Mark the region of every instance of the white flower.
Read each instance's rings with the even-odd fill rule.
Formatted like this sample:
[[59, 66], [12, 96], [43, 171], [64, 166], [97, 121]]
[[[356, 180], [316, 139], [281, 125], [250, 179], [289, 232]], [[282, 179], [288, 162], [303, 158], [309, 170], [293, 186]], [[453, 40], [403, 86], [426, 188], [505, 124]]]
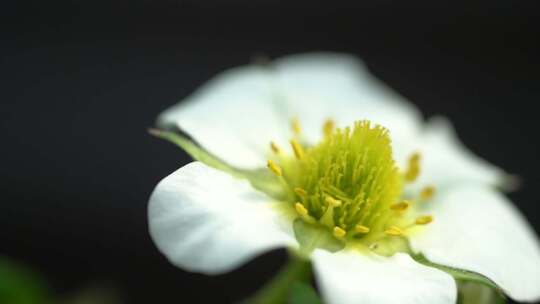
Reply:
[[[475, 156], [459, 142], [449, 122], [443, 118], [434, 118], [424, 123], [417, 109], [370, 75], [362, 64], [351, 56], [335, 54], [292, 55], [275, 61], [269, 66], [253, 65], [234, 69], [221, 74], [180, 104], [169, 109], [160, 116], [158, 123], [162, 128], [177, 128], [188, 134], [204, 149], [224, 162], [220, 170], [210, 167], [216, 159], [188, 164], [162, 180], [151, 196], [149, 207], [150, 234], [160, 250], [173, 263], [189, 271], [214, 274], [226, 272], [271, 249], [288, 247], [310, 256], [324, 301], [331, 304], [366, 303], [456, 303], [456, 282], [450, 274], [454, 268], [481, 274], [498, 286], [510, 297], [519, 301], [535, 301], [540, 299], [540, 247], [536, 237], [522, 216], [496, 188], [504, 186], [506, 175], [502, 170]], [[420, 256], [430, 263], [419, 263]], [[348, 126], [349, 131], [335, 129]]]

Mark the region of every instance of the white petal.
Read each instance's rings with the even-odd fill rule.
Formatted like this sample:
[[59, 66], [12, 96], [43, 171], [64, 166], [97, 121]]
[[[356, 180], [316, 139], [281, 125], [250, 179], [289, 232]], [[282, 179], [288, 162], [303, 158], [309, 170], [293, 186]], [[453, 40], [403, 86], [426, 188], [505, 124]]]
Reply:
[[420, 113], [410, 104], [372, 76], [359, 60], [349, 55], [325, 53], [288, 56], [277, 60], [270, 68], [254, 65], [232, 69], [221, 74], [202, 87], [184, 101], [164, 112], [158, 119], [158, 124], [162, 127], [177, 126], [190, 135], [207, 150], [232, 165], [239, 168], [251, 169], [264, 166], [269, 152], [269, 142], [273, 140], [283, 147], [288, 147], [288, 140], [291, 136], [290, 120], [297, 117], [302, 125], [304, 139], [311, 143], [316, 143], [322, 135], [322, 125], [327, 118], [332, 118], [341, 126], [349, 125], [356, 120], [369, 119], [390, 129], [393, 136], [409, 137], [415, 134], [419, 128]]
[[455, 281], [451, 276], [439, 270], [422, 265], [414, 261], [409, 255], [400, 253], [388, 258], [368, 253], [362, 254], [350, 251], [344, 251], [333, 254], [326, 251], [319, 250], [314, 252], [313, 259], [317, 281], [321, 289], [324, 300], [330, 304], [392, 304], [396, 303], [405, 304], [455, 304], [457, 293]]
[[425, 212], [434, 215], [434, 222], [426, 227], [425, 231], [411, 237], [411, 244], [415, 250], [423, 253], [427, 258], [433, 262], [477, 272], [488, 277], [504, 289], [510, 297], [520, 301], [540, 300], [540, 246], [537, 237], [521, 214], [504, 196], [486, 187], [478, 187], [468, 186], [459, 188], [438, 194], [435, 200], [428, 204], [428, 208]]
[[270, 74], [266, 69], [259, 66], [248, 66], [229, 70], [219, 75], [203, 86], [185, 100], [162, 113], [158, 119], [158, 126], [165, 127], [176, 126], [190, 135], [203, 147], [212, 153], [230, 164], [239, 168], [251, 169], [264, 166], [269, 148], [270, 140], [276, 140], [283, 145], [280, 139], [287, 140], [289, 126], [288, 117], [279, 117], [275, 103], [275, 90], [272, 86]]
[[407, 160], [411, 154], [417, 151], [421, 153], [421, 172], [418, 179], [413, 186], [420, 187], [428, 184], [437, 186], [439, 188], [444, 188], [461, 184], [476, 183], [492, 185], [502, 185], [506, 176], [504, 171], [475, 155], [460, 142], [450, 122], [446, 119], [442, 117], [434, 117], [428, 122], [422, 135], [413, 141], [409, 142], [401, 142], [395, 145], [394, 154], [401, 168], [406, 168]]
[[217, 274], [231, 270], [263, 252], [279, 247], [294, 246], [295, 242], [290, 224], [283, 223], [284, 219], [269, 205], [269, 198], [253, 189], [246, 181], [236, 179], [222, 172], [198, 162], [193, 162], [181, 168], [161, 181], [152, 194], [149, 205], [149, 222], [150, 234], [160, 251], [173, 263], [186, 270], [208, 274]]
[[304, 127], [308, 141], [317, 142], [320, 137], [322, 124], [326, 119], [331, 118], [341, 127], [351, 125], [354, 121], [366, 119], [390, 129], [392, 136], [409, 138], [418, 132], [421, 116], [418, 110], [410, 103], [372, 75], [359, 59], [350, 55], [335, 53], [313, 53], [285, 57], [276, 61], [276, 68], [278, 72], [280, 88], [284, 91], [289, 107], [290, 115], [298, 117]]

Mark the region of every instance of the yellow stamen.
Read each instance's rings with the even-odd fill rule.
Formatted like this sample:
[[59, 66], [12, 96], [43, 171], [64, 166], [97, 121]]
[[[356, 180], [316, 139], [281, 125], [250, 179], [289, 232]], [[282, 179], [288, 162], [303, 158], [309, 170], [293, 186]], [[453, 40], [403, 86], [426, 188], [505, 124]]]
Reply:
[[291, 145], [295, 155], [297, 159], [302, 159], [304, 156], [304, 151], [301, 145], [294, 139], [293, 138], [290, 142]]
[[271, 160], [268, 160], [267, 165], [267, 166], [274, 174], [278, 176], [282, 176], [282, 171], [280, 167]]
[[291, 121], [291, 128], [295, 135], [300, 135], [302, 130], [301, 131], [301, 127], [298, 118], [293, 118]]
[[304, 216], [308, 215], [308, 210], [299, 202], [298, 201], [295, 205], [295, 209], [299, 215]]
[[323, 127], [323, 133], [326, 137], [330, 137], [331, 136], [333, 132], [335, 127], [335, 123], [333, 120], [329, 119], [327, 119], [324, 124]]
[[346, 231], [340, 227], [336, 226], [333, 229], [333, 235], [338, 238], [341, 238], [345, 236], [346, 235]]
[[404, 233], [402, 229], [396, 226], [392, 226], [390, 227], [384, 231], [384, 233], [390, 236], [400, 236]]
[[363, 234], [366, 234], [370, 232], [370, 228], [366, 226], [359, 224], [355, 226], [355, 232]]
[[403, 211], [407, 210], [410, 205], [410, 202], [406, 200], [396, 203], [390, 206], [390, 209], [397, 211]]
[[421, 216], [417, 218], [416, 217], [415, 223], [418, 225], [426, 225], [432, 222], [433, 221], [433, 217], [429, 215], [425, 216]]
[[408, 163], [408, 167], [405, 173], [405, 180], [408, 182], [414, 182], [420, 173], [420, 155], [419, 153], [415, 153], [409, 158]]
[[421, 200], [428, 200], [432, 198], [434, 196], [435, 192], [435, 187], [431, 186], [427, 186], [421, 190], [420, 196]]
[[419, 163], [421, 156], [419, 152], [416, 152], [412, 154], [409, 160], [411, 162], [415, 163]]
[[342, 202], [339, 200], [332, 198], [334, 197], [328, 196], [327, 196], [325, 200], [328, 204], [329, 206], [333, 207], [337, 207], [341, 206]]
[[412, 166], [408, 168], [408, 169], [405, 176], [405, 180], [408, 182], [414, 182], [418, 176], [420, 172], [420, 168], [417, 166]]
[[308, 194], [307, 193], [304, 189], [297, 187], [295, 188], [294, 189], [295, 193], [300, 196], [303, 197], [304, 197]]
[[309, 213], [305, 206], [299, 202], [297, 202], [294, 206], [296, 211], [300, 216], [300, 218], [306, 222], [311, 224], [315, 224], [316, 222], [315, 218], [309, 215]]
[[281, 153], [281, 149], [279, 147], [276, 143], [272, 141], [270, 144], [271, 149], [275, 154], [279, 154]]

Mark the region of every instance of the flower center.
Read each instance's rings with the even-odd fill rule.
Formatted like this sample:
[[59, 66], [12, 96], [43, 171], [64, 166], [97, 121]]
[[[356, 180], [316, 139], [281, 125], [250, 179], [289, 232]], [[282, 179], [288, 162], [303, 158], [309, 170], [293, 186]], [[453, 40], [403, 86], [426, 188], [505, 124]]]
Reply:
[[383, 239], [403, 236], [413, 227], [430, 223], [433, 218], [410, 210], [420, 203], [432, 197], [434, 193], [434, 187], [426, 187], [417, 198], [404, 199], [404, 187], [415, 180], [420, 172], [420, 154], [413, 154], [409, 160], [408, 169], [400, 171], [393, 158], [390, 138], [388, 130], [381, 126], [374, 126], [368, 121], [355, 122], [353, 126], [342, 129], [335, 129], [332, 120], [326, 121], [323, 126], [324, 138], [316, 145], [310, 147], [302, 144], [300, 123], [294, 119], [292, 126], [294, 137], [290, 142], [293, 155], [285, 155], [275, 143], [270, 144], [275, 156], [268, 163], [268, 167], [279, 179], [284, 191], [283, 199], [294, 207], [299, 218], [308, 224], [325, 227], [337, 238], [343, 241], [357, 242], [372, 248], [377, 246]]

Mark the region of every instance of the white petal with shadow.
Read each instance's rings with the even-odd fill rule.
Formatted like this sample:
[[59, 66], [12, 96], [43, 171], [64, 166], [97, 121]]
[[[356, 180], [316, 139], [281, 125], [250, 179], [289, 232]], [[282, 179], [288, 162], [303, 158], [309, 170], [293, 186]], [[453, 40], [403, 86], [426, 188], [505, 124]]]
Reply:
[[291, 224], [271, 206], [270, 198], [252, 188], [248, 181], [236, 179], [227, 174], [207, 166], [199, 162], [193, 162], [181, 168], [164, 179], [159, 183], [151, 196], [149, 206], [149, 222], [150, 234], [160, 251], [174, 264], [186, 270], [208, 274], [217, 274], [229, 271], [243, 264], [258, 255], [275, 248], [296, 246]]
[[393, 137], [410, 138], [415, 136], [419, 128], [420, 115], [417, 109], [369, 73], [360, 60], [350, 55], [334, 53], [315, 53], [287, 56], [277, 60], [268, 66], [251, 65], [232, 69], [222, 73], [203, 86], [185, 100], [162, 113], [158, 120], [159, 127], [178, 127], [194, 138], [201, 146], [228, 163], [238, 168], [251, 169], [264, 166], [269, 152], [269, 141], [275, 141], [282, 147], [288, 149], [288, 140], [292, 135], [290, 128], [290, 120], [297, 117], [302, 125], [304, 140], [312, 144], [317, 142], [322, 134], [322, 126], [327, 118], [333, 118], [340, 127], [349, 125], [358, 120], [369, 119], [390, 129]]
[[204, 148], [226, 162], [238, 168], [251, 169], [264, 166], [269, 151], [269, 144], [272, 139], [284, 146], [288, 137], [289, 125], [287, 118], [278, 115], [274, 97], [274, 90], [271, 85], [271, 80], [267, 69], [259, 66], [249, 66], [229, 70], [220, 74], [204, 85], [186, 99], [162, 113], [158, 119], [158, 125], [163, 128], [177, 127], [191, 136]]
[[322, 250], [316, 250], [313, 255], [313, 262], [317, 281], [325, 301], [330, 304], [354, 304], [358, 303], [369, 304], [455, 304], [457, 293], [455, 281], [451, 276], [442, 271], [419, 264], [406, 254], [399, 253], [389, 258], [380, 256], [370, 253], [360, 254], [353, 251], [343, 251], [335, 254]]
[[395, 142], [394, 147], [394, 154], [400, 168], [406, 168], [408, 158], [415, 152], [420, 152], [421, 156], [421, 171], [419, 177], [411, 187], [418, 189], [427, 185], [434, 185], [441, 189], [455, 186], [459, 184], [465, 184], [474, 183], [497, 186], [497, 185], [504, 186], [505, 179], [507, 175], [503, 170], [489, 163], [472, 152], [460, 141], [451, 123], [445, 117], [434, 117], [429, 120], [420, 136], [410, 141], [404, 142]]
[[335, 53], [313, 53], [309, 54], [293, 55], [276, 60], [276, 68], [279, 81], [278, 86], [285, 92], [284, 97], [288, 106], [289, 116], [298, 117], [305, 127], [307, 140], [312, 143], [316, 143], [320, 137], [323, 123], [328, 118], [335, 120], [339, 127], [349, 126], [355, 121], [368, 119], [374, 123], [382, 125], [390, 130], [393, 137], [408, 139], [415, 136], [419, 130], [421, 122], [421, 115], [416, 107], [385, 84], [371, 73], [361, 60], [351, 55]]
[[434, 222], [428, 226], [423, 232], [411, 237], [411, 245], [415, 251], [421, 252], [432, 262], [476, 272], [489, 278], [502, 288], [511, 297], [519, 301], [533, 301], [540, 300], [540, 245], [537, 237], [525, 219], [506, 197], [490, 188], [472, 185], [460, 187], [439, 193], [431, 203], [426, 204], [425, 212], [434, 215]]

